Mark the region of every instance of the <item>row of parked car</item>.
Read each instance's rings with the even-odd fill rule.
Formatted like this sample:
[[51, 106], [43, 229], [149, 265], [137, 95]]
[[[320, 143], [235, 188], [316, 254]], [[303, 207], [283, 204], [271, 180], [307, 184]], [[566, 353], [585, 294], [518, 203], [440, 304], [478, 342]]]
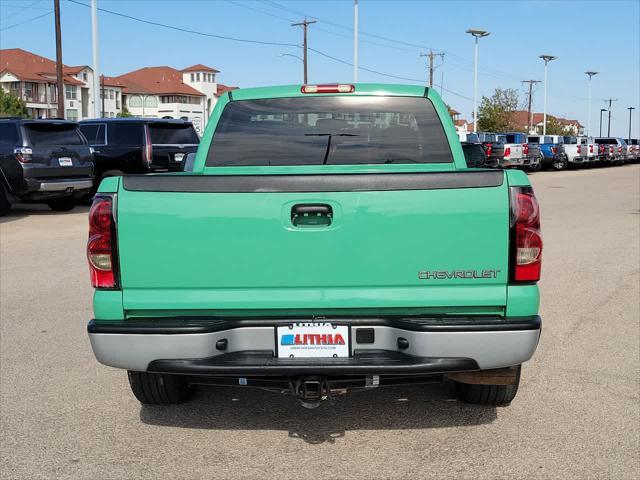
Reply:
[[494, 133], [480, 132], [460, 135], [467, 160], [476, 165], [481, 165], [491, 168], [520, 168], [530, 171], [538, 171], [546, 167], [556, 170], [564, 170], [572, 166], [612, 165], [638, 161], [640, 157], [640, 145], [638, 139], [624, 139], [616, 137], [565, 136], [553, 135], [528, 135], [516, 132], [506, 133]]
[[79, 203], [92, 197], [103, 178], [111, 176], [176, 171], [182, 171], [186, 155], [197, 150], [199, 138], [191, 122], [180, 120], [129, 118], [86, 120], [79, 123], [62, 120], [34, 120], [18, 118], [0, 118], [0, 215], [6, 214], [15, 202], [36, 203], [46, 203], [54, 211], [69, 211]]

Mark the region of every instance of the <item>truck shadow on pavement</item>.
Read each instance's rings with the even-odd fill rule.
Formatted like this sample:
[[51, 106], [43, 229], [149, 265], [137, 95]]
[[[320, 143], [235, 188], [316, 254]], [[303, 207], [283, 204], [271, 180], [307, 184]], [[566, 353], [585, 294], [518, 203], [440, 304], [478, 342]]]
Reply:
[[73, 210], [66, 212], [56, 212], [52, 210], [47, 206], [43, 204], [18, 204], [12, 206], [12, 209], [4, 216], [0, 217], [0, 224], [3, 224], [22, 219], [31, 216], [62, 216], [77, 213], [88, 213], [89, 209], [89, 206], [81, 205], [76, 206]]
[[310, 444], [334, 443], [348, 431], [367, 430], [394, 430], [439, 428], [457, 426], [475, 426], [493, 422], [497, 417], [496, 408], [463, 404], [455, 400], [452, 385], [447, 383], [397, 387], [386, 387], [363, 392], [353, 392], [332, 401], [328, 400], [314, 410], [305, 409], [293, 397], [251, 388], [220, 387], [198, 389], [190, 402], [175, 406], [141, 406], [140, 417], [144, 424], [199, 429], [226, 430], [286, 430], [290, 438], [299, 439]]

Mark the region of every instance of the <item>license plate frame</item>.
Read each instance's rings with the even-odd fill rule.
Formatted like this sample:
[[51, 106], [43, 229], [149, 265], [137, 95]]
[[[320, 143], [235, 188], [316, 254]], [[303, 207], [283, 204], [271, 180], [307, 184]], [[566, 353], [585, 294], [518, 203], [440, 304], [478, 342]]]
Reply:
[[[275, 352], [275, 357], [282, 359], [300, 359], [304, 360], [315, 359], [323, 360], [336, 358], [351, 358], [351, 325], [343, 323], [330, 322], [293, 322], [274, 326]], [[333, 335], [331, 344], [315, 344], [316, 339], [315, 335], [329, 335]], [[301, 335], [302, 344], [295, 344], [296, 335]], [[340, 335], [344, 343], [336, 343], [336, 335]], [[291, 335], [294, 339], [283, 340], [284, 335]], [[304, 335], [313, 335], [313, 339], [309, 336], [305, 339]]]
[[58, 162], [59, 166], [64, 167], [74, 166], [73, 165], [73, 159], [70, 157], [58, 157]]

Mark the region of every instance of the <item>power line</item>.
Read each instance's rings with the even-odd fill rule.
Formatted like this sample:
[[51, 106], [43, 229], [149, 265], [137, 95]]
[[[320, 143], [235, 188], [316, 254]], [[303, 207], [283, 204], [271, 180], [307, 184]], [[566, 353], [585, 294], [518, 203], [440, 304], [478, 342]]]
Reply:
[[[222, 40], [234, 41], [238, 42], [256, 44], [276, 46], [281, 46], [298, 47], [298, 45], [290, 43], [264, 41], [234, 37], [219, 35], [197, 31], [175, 26], [149, 20], [147, 20], [117, 12], [103, 8], [98, 8], [98, 10], [107, 13], [142, 23], [167, 28], [174, 30], [197, 35], [221, 39]], [[76, 0], [67, 0], [68, 2], [80, 5], [89, 8], [91, 6]]]
[[51, 11], [49, 11], [45, 13], [25, 20], [6, 27], [0, 29], [0, 31], [4, 31], [15, 27], [23, 25], [52, 14], [54, 12], [50, 10]]
[[[42, 1], [43, 0], [35, 0], [35, 1], [25, 6], [21, 6], [21, 7], [10, 5], [0, 4], [3, 7], [17, 8], [18, 10], [12, 13], [7, 15], [3, 15], [3, 19], [6, 21], [7, 19], [19, 14], [28, 9], [34, 9], [34, 6]], [[44, 9], [49, 10], [51, 9], [43, 7], [40, 9]]]

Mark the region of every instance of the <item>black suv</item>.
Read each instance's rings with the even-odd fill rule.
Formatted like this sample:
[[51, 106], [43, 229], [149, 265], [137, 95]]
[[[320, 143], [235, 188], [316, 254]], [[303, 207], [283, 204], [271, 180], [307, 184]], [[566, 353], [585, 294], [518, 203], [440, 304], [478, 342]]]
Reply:
[[87, 120], [80, 122], [80, 129], [94, 150], [95, 168], [95, 189], [99, 184], [104, 177], [135, 174], [182, 171], [186, 154], [197, 151], [199, 138], [191, 122], [181, 120], [134, 118], [114, 118]]
[[71, 210], [81, 197], [85, 196], [92, 186], [93, 168], [92, 150], [78, 128], [78, 123], [62, 120], [33, 120], [17, 118], [0, 118], [0, 215], [4, 215], [10, 210], [12, 203], [20, 202], [31, 203], [46, 203], [54, 211], [64, 211]]

